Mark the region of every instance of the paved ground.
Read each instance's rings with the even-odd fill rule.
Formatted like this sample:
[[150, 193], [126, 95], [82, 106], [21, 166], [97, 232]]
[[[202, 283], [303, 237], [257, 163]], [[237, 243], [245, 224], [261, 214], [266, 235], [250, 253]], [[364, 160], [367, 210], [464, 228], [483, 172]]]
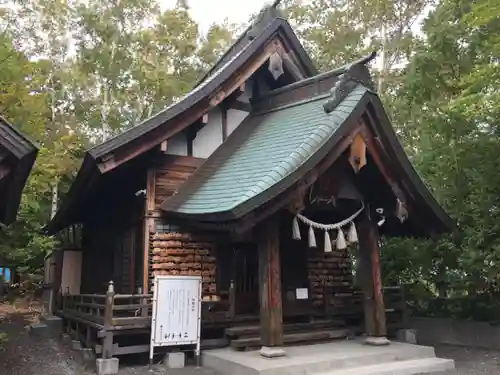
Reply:
[[[6, 332], [9, 337], [4, 348], [0, 350], [0, 374], [21, 375], [95, 375], [94, 368], [86, 367], [79, 354], [73, 351], [59, 340], [45, 340], [33, 339], [25, 329], [37, 316], [39, 309], [35, 306], [30, 308], [27, 302], [18, 302], [14, 304], [0, 304], [0, 332]], [[456, 359], [457, 370], [448, 372], [442, 375], [500, 375], [500, 352], [476, 349], [448, 346], [441, 346], [436, 348], [436, 353], [439, 357]], [[120, 375], [151, 375], [147, 366], [138, 364], [136, 360], [125, 366], [121, 366]], [[177, 372], [169, 371], [169, 375], [214, 375], [210, 370], [188, 368]], [[158, 365], [155, 369], [156, 374], [166, 374]]]

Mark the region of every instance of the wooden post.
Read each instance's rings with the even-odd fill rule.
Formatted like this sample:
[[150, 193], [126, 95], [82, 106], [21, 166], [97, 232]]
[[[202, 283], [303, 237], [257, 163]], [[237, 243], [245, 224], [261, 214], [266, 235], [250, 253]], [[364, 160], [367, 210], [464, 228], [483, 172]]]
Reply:
[[228, 135], [228, 111], [226, 105], [222, 105], [221, 112], [222, 132], [222, 141], [224, 141], [227, 139]]
[[369, 218], [369, 214], [365, 211], [360, 217], [357, 223], [357, 228], [359, 240], [359, 262], [360, 264], [358, 272], [363, 292], [363, 300], [365, 323], [365, 330], [368, 337], [367, 344], [384, 345], [389, 343], [386, 337], [387, 333], [382, 281], [380, 271], [380, 259], [378, 242], [379, 238], [377, 224]]
[[259, 227], [259, 241], [258, 245], [259, 259], [260, 306], [260, 331], [262, 348], [260, 352], [262, 356], [269, 357], [277, 357], [285, 355], [284, 351], [281, 347], [283, 343], [282, 299], [281, 284], [281, 272], [279, 240], [280, 233], [279, 216], [274, 214]]
[[156, 179], [156, 174], [154, 169], [150, 169], [147, 173], [147, 185], [146, 189], [145, 212], [144, 222], [143, 257], [143, 284], [142, 282], [143, 293], [146, 294], [150, 293], [149, 282], [150, 282], [149, 275], [149, 265], [150, 259], [149, 254], [150, 238], [149, 240], [150, 233], [154, 224], [154, 218], [151, 217], [151, 213], [155, 210], [155, 199], [156, 193], [155, 189]]
[[234, 280], [231, 280], [230, 282], [229, 295], [229, 316], [232, 321], [235, 317], [235, 302], [236, 300]]
[[113, 354], [113, 334], [111, 330], [113, 323], [113, 314], [114, 298], [115, 294], [113, 281], [110, 281], [106, 295], [106, 299], [104, 317], [104, 336], [103, 343], [102, 358], [107, 359], [112, 358]]

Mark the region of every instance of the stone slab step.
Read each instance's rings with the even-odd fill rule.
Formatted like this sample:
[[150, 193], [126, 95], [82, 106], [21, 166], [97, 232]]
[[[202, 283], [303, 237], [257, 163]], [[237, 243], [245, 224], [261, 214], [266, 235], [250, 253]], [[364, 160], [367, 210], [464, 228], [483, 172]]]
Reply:
[[[283, 326], [284, 333], [290, 333], [304, 331], [308, 331], [322, 329], [337, 328], [345, 326], [344, 322], [339, 321], [327, 320], [320, 320], [316, 321], [299, 323], [285, 323]], [[248, 325], [231, 327], [226, 329], [225, 332], [228, 337], [234, 338], [238, 337], [240, 338], [248, 336], [260, 336], [260, 327], [259, 323], [254, 325]]]
[[[328, 330], [308, 332], [283, 334], [283, 340], [285, 345], [296, 344], [308, 342], [319, 342], [337, 339], [342, 339], [347, 337], [349, 333], [348, 330], [342, 329], [338, 330]], [[231, 342], [231, 347], [236, 349], [253, 348], [260, 348], [261, 344], [260, 337], [252, 337], [248, 338], [244, 338], [233, 340]]]
[[445, 371], [454, 369], [454, 361], [449, 359], [435, 358], [425, 358], [423, 359], [409, 360], [384, 363], [373, 365], [331, 371], [317, 374], [318, 375], [418, 375], [423, 375], [440, 373]]
[[52, 337], [57, 337], [63, 333], [63, 319], [57, 316], [43, 316], [43, 314], [40, 318], [40, 322], [41, 324], [45, 324], [48, 328]]
[[34, 324], [30, 324], [28, 329], [29, 333], [33, 336], [46, 338], [50, 337], [50, 333], [47, 325], [46, 325], [42, 323], [32, 323]]

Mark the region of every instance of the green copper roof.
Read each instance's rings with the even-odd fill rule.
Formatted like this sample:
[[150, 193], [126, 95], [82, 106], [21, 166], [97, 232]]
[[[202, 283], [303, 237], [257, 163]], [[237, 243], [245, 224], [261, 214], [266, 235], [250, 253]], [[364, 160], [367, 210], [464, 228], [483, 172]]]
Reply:
[[181, 188], [178, 194], [167, 199], [161, 207], [166, 211], [189, 215], [214, 214], [235, 210], [244, 203], [264, 193], [297, 170], [302, 165], [331, 138], [352, 112], [363, 97], [370, 90], [358, 84], [330, 113], [326, 114], [323, 105], [327, 97], [323, 95], [262, 114], [254, 114], [245, 120], [190, 179]]

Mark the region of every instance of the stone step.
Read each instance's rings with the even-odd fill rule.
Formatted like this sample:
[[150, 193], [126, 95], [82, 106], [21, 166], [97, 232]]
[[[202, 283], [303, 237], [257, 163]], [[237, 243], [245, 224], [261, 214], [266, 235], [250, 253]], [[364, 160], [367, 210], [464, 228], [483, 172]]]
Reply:
[[34, 323], [29, 325], [29, 333], [33, 336], [37, 337], [46, 338], [50, 337], [48, 326], [42, 323]]
[[[285, 347], [286, 356], [278, 359], [269, 360], [260, 356], [258, 352], [244, 352], [232, 350], [228, 348], [224, 349], [207, 350], [202, 353], [202, 360], [204, 365], [215, 370], [218, 375], [276, 375], [285, 375], [321, 374], [335, 371], [355, 369], [396, 362], [405, 362], [423, 359], [436, 359], [434, 348], [394, 342], [387, 346], [379, 347], [364, 345], [362, 340], [333, 340], [323, 344]], [[334, 375], [344, 374], [339, 372]], [[357, 373], [346, 373], [352, 375]]]
[[423, 358], [425, 359], [420, 359], [382, 363], [373, 365], [358, 367], [319, 373], [316, 375], [414, 375], [435, 374], [454, 369], [454, 361], [449, 359], [435, 358]]
[[40, 323], [34, 323], [29, 325], [29, 332], [34, 336], [42, 337], [47, 338], [55, 338], [59, 337], [62, 333], [63, 327], [63, 323], [61, 318], [54, 316], [40, 316]]

